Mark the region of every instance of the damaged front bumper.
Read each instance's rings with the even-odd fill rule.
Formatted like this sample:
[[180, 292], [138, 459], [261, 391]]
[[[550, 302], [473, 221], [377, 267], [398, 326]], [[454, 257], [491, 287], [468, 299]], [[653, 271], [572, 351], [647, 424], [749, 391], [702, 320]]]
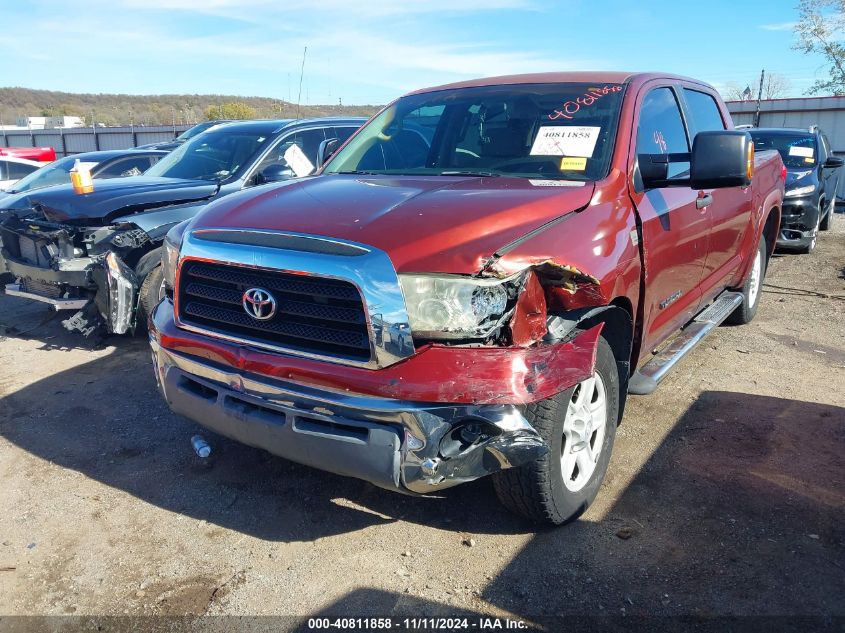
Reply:
[[819, 206], [819, 198], [812, 196], [795, 198], [788, 198], [784, 201], [779, 234], [776, 246], [790, 248], [796, 248], [808, 246], [816, 236], [816, 229], [822, 212]]
[[69, 238], [60, 231], [41, 231], [39, 226], [28, 226], [17, 232], [4, 225], [0, 242], [0, 273], [7, 272], [15, 278], [15, 282], [5, 286], [6, 294], [49, 304], [57, 310], [74, 310], [74, 315], [62, 322], [67, 329], [80, 331], [89, 336], [103, 323], [110, 333], [123, 334], [134, 328], [135, 300], [139, 283], [134, 272], [114, 251], [107, 251], [95, 256], [79, 256]]
[[499, 348], [496, 356], [484, 356], [485, 349], [439, 347], [438, 365], [453, 373], [450, 382], [425, 358], [431, 347], [389, 368], [376, 370], [340, 366], [324, 362], [264, 352], [186, 332], [175, 327], [172, 304], [167, 299], [158, 306], [150, 322], [150, 338], [157, 382], [171, 409], [223, 435], [311, 467], [365, 480], [381, 487], [418, 494], [429, 493], [536, 460], [548, 452], [548, 446], [524, 416], [520, 405], [559, 393], [592, 374], [600, 326], [579, 334], [573, 341], [530, 348]]

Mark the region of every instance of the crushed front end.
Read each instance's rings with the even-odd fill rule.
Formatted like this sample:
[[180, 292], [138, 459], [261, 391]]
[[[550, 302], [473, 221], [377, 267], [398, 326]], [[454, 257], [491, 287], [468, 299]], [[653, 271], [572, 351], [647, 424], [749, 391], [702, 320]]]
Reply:
[[5, 288], [7, 294], [50, 304], [57, 310], [73, 311], [71, 316], [62, 322], [66, 328], [90, 335], [104, 326], [111, 333], [124, 334], [134, 327], [135, 301], [138, 283], [132, 268], [122, 257], [133, 253], [149, 239], [143, 231], [130, 225], [89, 226], [49, 221], [38, 208], [4, 210], [0, 215], [0, 272], [10, 273], [16, 280]]
[[[149, 329], [157, 382], [171, 409], [221, 434], [294, 461], [416, 495], [432, 492], [539, 459], [549, 448], [523, 414], [524, 406], [556, 395], [592, 375], [601, 325], [555, 338], [548, 336], [533, 273], [518, 277], [504, 296], [501, 315], [484, 326], [485, 338], [472, 341], [457, 339], [435, 341], [408, 317], [408, 280], [404, 288], [386, 253], [365, 245], [300, 234], [217, 230], [203, 230], [167, 237], [163, 261], [169, 294], [153, 313]], [[472, 298], [495, 303], [494, 292], [482, 291]], [[432, 280], [414, 278], [412, 283], [429, 288]]]

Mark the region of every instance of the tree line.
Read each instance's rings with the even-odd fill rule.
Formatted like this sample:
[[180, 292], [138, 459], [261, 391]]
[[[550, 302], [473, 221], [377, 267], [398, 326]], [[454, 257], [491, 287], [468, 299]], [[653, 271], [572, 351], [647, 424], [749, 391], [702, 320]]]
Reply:
[[374, 105], [344, 106], [340, 105], [297, 105], [282, 100], [262, 97], [244, 97], [229, 95], [138, 95], [116, 94], [83, 94], [31, 89], [19, 87], [0, 88], [0, 124], [14, 125], [18, 116], [79, 116], [89, 125], [92, 121], [99, 125], [163, 125], [196, 123], [204, 120], [225, 119], [282, 118], [305, 117], [328, 116], [369, 116], [379, 108]]

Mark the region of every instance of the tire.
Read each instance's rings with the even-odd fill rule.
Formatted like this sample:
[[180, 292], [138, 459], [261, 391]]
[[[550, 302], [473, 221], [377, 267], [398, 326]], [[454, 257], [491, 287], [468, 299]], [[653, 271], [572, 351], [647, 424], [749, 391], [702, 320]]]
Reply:
[[810, 242], [804, 245], [797, 250], [797, 253], [802, 254], [810, 254], [814, 251], [816, 247], [821, 224], [821, 214], [822, 212], [820, 208], [817, 220], [817, 222], [812, 235]]
[[725, 321], [730, 324], [741, 325], [749, 323], [756, 315], [767, 267], [767, 252], [765, 239], [761, 237], [752, 267], [747, 276], [741, 290], [743, 297], [743, 302]]
[[147, 320], [156, 306], [164, 298], [164, 284], [163, 271], [161, 265], [158, 265], [147, 274], [142, 283], [139, 291], [137, 329], [142, 330], [146, 328]]
[[[552, 398], [528, 405], [522, 410], [525, 417], [549, 445], [550, 450], [544, 457], [520, 467], [500, 471], [493, 475], [494, 488], [501, 503], [511, 511], [537, 523], [559, 525], [572, 521], [580, 516], [594, 500], [606, 473], [619, 420], [620, 400], [619, 370], [610, 346], [602, 336], [599, 340], [594, 376]], [[577, 416], [571, 415], [570, 408], [577, 409], [578, 400], [600, 402], [602, 391], [604, 399], [604, 418], [591, 416], [598, 425], [584, 433]], [[600, 447], [590, 472], [580, 470], [579, 458], [590, 463], [590, 454], [587, 447], [574, 452], [570, 450], [579, 435], [586, 439], [591, 450]]]
[[822, 220], [819, 225], [819, 230], [824, 231], [830, 230], [832, 222], [833, 213], [835, 212], [835, 207], [836, 199], [835, 196], [828, 206], [827, 212]]

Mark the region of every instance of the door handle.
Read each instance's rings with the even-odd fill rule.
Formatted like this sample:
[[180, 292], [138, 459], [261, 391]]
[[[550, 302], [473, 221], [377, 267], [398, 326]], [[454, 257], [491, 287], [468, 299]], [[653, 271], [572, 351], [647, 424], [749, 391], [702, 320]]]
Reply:
[[702, 195], [700, 194], [696, 200], [696, 209], [703, 209], [707, 207], [712, 204], [713, 200], [712, 194], [706, 194]]

